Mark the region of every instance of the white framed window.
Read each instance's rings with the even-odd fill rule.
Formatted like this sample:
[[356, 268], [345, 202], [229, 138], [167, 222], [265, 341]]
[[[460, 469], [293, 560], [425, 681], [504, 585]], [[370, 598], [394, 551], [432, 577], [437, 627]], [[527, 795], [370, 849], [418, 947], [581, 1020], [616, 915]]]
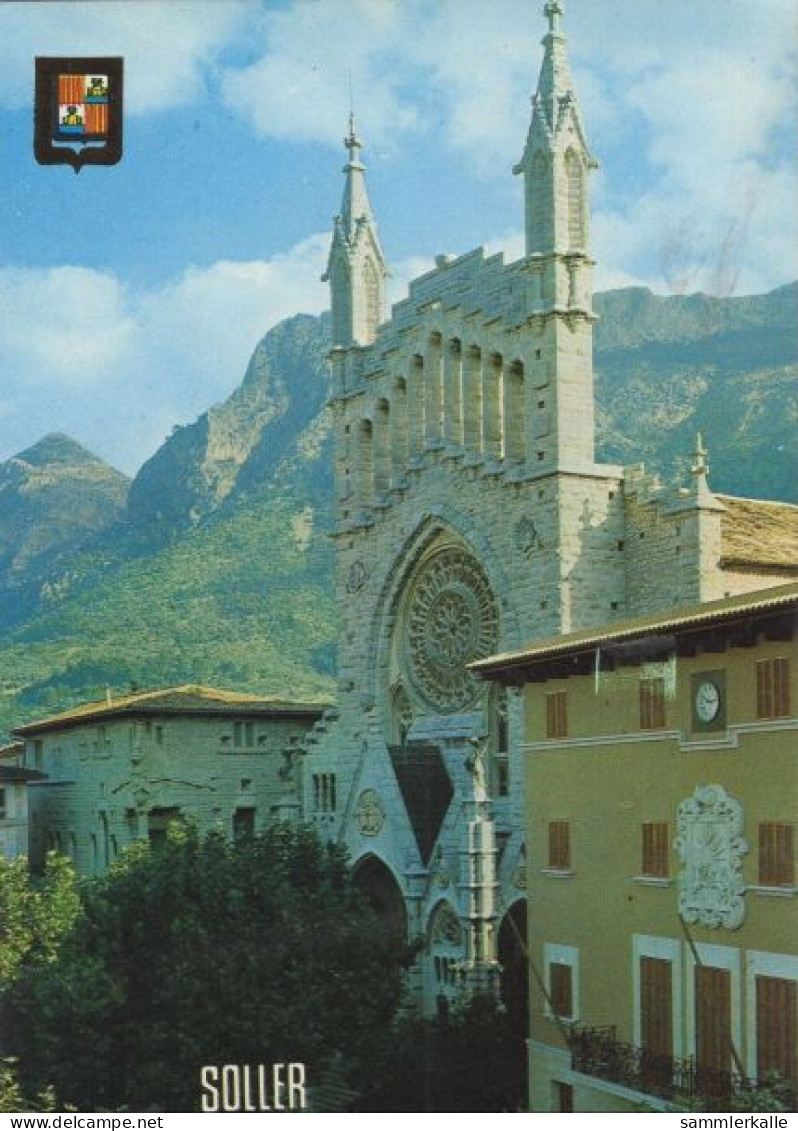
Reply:
[[[697, 996], [700, 991], [700, 983], [708, 981], [713, 975], [719, 984], [715, 995], [717, 1003], [709, 1008], [726, 1008], [725, 1002], [719, 1000], [726, 996], [728, 1003], [729, 1033], [736, 1049], [740, 1051], [742, 1035], [741, 1002], [741, 957], [739, 949], [711, 944], [695, 943], [702, 966], [702, 973], [698, 972], [692, 951], [687, 950], [687, 993], [686, 1010], [688, 1043], [687, 1054], [700, 1060], [701, 1048], [702, 1017], [697, 1005]], [[732, 1071], [734, 1067], [729, 1047], [727, 1059], [724, 1051], [724, 1070]], [[716, 1021], [708, 1027], [718, 1034], [724, 1025]]]
[[[646, 971], [646, 960], [670, 964], [670, 1003], [672, 1054], [675, 1059], [683, 1056], [682, 1026], [682, 950], [680, 939], [634, 934], [633, 939], [632, 979], [633, 989], [633, 1043], [639, 1048], [643, 1048], [646, 1042], [646, 1030], [650, 1023], [650, 1000], [646, 1002], [647, 988], [644, 984], [648, 974], [655, 974], [654, 970]], [[664, 981], [667, 972], [661, 967], [661, 977]]]
[[544, 1004], [544, 1014], [548, 1017], [570, 1022], [578, 1021], [579, 1017], [579, 948], [553, 943], [544, 943], [544, 983], [548, 997]]

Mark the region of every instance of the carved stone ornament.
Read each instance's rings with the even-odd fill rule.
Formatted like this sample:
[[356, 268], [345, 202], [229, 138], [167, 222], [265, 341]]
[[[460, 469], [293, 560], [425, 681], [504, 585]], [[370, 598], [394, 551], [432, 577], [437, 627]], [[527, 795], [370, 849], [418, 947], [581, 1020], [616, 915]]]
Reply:
[[543, 548], [543, 543], [534, 521], [530, 516], [526, 515], [520, 518], [516, 524], [514, 530], [515, 544], [517, 549], [530, 560], [536, 550]]
[[495, 651], [498, 635], [498, 617], [495, 602], [483, 570], [472, 556], [460, 548], [449, 547], [438, 552], [423, 563], [412, 582], [403, 623], [403, 653], [405, 669], [415, 688], [434, 709], [450, 714], [470, 706], [479, 697], [479, 688], [465, 665]]
[[454, 947], [462, 945], [462, 929], [459, 919], [448, 904], [443, 904], [435, 914], [432, 930], [432, 941], [436, 944], [443, 944]]
[[679, 910], [686, 922], [699, 924], [705, 927], [735, 929], [741, 925], [745, 916], [742, 858], [750, 849], [743, 835], [744, 817], [742, 803], [727, 794], [721, 785], [712, 784], [697, 787], [692, 798], [682, 801], [677, 810], [677, 837], [674, 845], [680, 856], [683, 867], [679, 877]]
[[384, 824], [386, 813], [379, 794], [374, 789], [366, 789], [359, 796], [355, 812], [355, 820], [362, 835], [372, 837], [378, 835]]
[[346, 584], [346, 591], [351, 594], [356, 593], [363, 589], [368, 577], [368, 570], [365, 563], [359, 559], [352, 563], [347, 573]]

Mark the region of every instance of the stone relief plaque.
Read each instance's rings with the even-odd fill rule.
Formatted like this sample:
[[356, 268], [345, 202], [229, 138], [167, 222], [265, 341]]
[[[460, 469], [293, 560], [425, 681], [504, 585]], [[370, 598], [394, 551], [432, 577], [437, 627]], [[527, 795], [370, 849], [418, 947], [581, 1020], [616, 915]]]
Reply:
[[378, 835], [384, 825], [385, 817], [385, 810], [379, 794], [373, 789], [366, 789], [359, 796], [355, 812], [355, 820], [362, 835], [372, 837]]
[[677, 836], [674, 845], [680, 856], [683, 867], [679, 877], [679, 910], [686, 922], [699, 924], [705, 927], [735, 929], [741, 925], [745, 916], [742, 858], [750, 849], [743, 835], [744, 817], [741, 803], [727, 794], [722, 785], [712, 784], [697, 787], [692, 797], [682, 802], [677, 809]]

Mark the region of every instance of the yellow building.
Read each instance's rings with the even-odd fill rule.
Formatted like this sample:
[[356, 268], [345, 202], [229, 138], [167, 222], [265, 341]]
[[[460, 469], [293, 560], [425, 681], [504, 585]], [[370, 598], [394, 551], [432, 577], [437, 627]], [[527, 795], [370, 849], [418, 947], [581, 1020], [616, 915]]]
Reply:
[[527, 650], [490, 658], [473, 666], [481, 676], [524, 689], [531, 1008], [530, 1081], [532, 1111], [632, 1111], [644, 1105], [667, 1110], [671, 1103], [727, 1111], [747, 1085], [776, 1072], [795, 1088], [798, 1078], [796, 1044], [798, 997], [798, 911], [794, 835], [798, 779], [796, 775], [798, 679], [795, 644], [798, 585], [792, 584], [542, 641]]
[[[299, 813], [298, 786], [305, 736], [322, 714], [325, 704], [297, 702], [189, 685], [110, 698], [16, 728], [15, 734], [25, 741], [25, 768], [42, 773], [28, 785], [30, 820], [30, 857], [33, 867], [41, 866], [48, 849], [70, 855], [80, 873], [103, 873], [125, 845], [142, 836], [154, 841], [164, 836], [170, 820], [190, 816], [202, 831], [220, 827], [237, 836], [260, 831], [277, 818], [294, 819]], [[329, 784], [322, 776], [312, 783], [319, 811], [330, 805]]]

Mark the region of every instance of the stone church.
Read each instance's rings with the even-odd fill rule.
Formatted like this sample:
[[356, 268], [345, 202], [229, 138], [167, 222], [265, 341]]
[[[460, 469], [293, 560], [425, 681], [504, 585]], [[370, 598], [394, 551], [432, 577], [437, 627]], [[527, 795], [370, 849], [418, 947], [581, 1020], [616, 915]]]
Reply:
[[468, 671], [468, 662], [576, 629], [782, 583], [794, 573], [788, 558], [768, 544], [768, 529], [797, 508], [718, 496], [708, 486], [706, 451], [697, 440], [691, 486], [665, 488], [643, 470], [596, 463], [594, 452], [593, 328], [589, 180], [596, 167], [567, 60], [562, 0], [549, 0], [540, 74], [523, 154], [513, 171], [524, 179], [526, 255], [514, 263], [479, 249], [457, 258], [441, 255], [385, 318], [387, 266], [365, 184], [361, 142], [350, 119], [343, 200], [334, 228], [327, 269], [332, 301], [332, 410], [335, 440], [336, 592], [340, 615], [338, 706], [315, 726], [304, 762], [304, 807], [322, 834], [347, 845], [360, 882], [378, 909], [409, 937], [427, 942], [413, 977], [428, 1011], [444, 1007], [461, 986], [497, 985], [503, 970], [518, 969], [525, 918], [526, 863], [520, 753], [521, 704], [516, 694], [479, 684]]

